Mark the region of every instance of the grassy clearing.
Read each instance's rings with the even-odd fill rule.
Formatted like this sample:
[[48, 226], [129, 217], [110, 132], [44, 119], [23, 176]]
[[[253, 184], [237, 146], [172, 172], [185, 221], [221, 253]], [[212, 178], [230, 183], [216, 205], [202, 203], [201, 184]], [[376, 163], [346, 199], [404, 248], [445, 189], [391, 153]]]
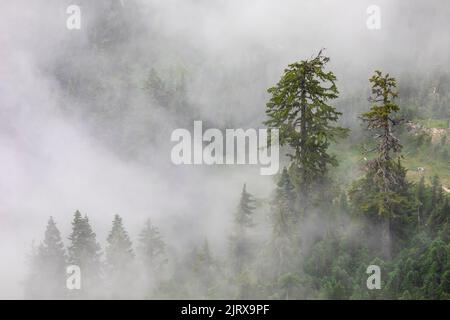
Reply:
[[419, 119], [415, 121], [413, 121], [425, 127], [426, 128], [430, 129], [432, 128], [445, 129], [449, 127], [449, 120], [447, 119]]

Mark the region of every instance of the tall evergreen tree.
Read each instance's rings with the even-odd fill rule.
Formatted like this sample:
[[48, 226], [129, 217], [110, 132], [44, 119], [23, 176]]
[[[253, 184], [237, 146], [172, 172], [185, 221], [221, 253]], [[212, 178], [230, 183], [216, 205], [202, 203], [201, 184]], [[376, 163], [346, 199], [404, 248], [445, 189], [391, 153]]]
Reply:
[[291, 182], [287, 169], [284, 167], [279, 181], [278, 181], [274, 199], [272, 205], [272, 228], [273, 232], [272, 237], [272, 245], [275, 276], [277, 278], [283, 274], [296, 267], [293, 263], [293, 261], [298, 254], [295, 253], [296, 248], [298, 248], [296, 229], [295, 198], [295, 188]]
[[246, 184], [244, 184], [238, 208], [234, 217], [234, 228], [230, 240], [231, 261], [235, 274], [239, 274], [252, 258], [252, 244], [248, 234], [248, 229], [254, 226], [253, 215], [255, 208], [254, 204], [256, 199], [246, 190]]
[[441, 204], [434, 208], [429, 217], [428, 222], [427, 220], [427, 225], [429, 229], [433, 235], [436, 235], [440, 229], [445, 231], [445, 224], [449, 225], [450, 211], [449, 201], [448, 197], [446, 197]]
[[369, 99], [373, 104], [370, 110], [362, 115], [362, 120], [367, 123], [367, 127], [369, 131], [376, 131], [374, 136], [376, 147], [372, 150], [376, 152], [375, 159], [367, 161], [367, 165], [368, 175], [378, 189], [375, 199], [378, 213], [382, 220], [382, 230], [381, 241], [384, 258], [390, 259], [392, 246], [391, 224], [394, 214], [394, 207], [406, 202], [406, 200], [398, 191], [406, 185], [406, 171], [402, 166], [400, 162], [400, 158], [394, 159], [395, 155], [400, 153], [402, 146], [393, 132], [393, 126], [398, 125], [398, 121], [392, 117], [399, 109], [398, 105], [393, 101], [398, 95], [396, 91], [396, 80], [388, 74], [384, 75], [379, 71], [375, 71], [375, 73], [369, 80], [372, 85], [372, 94]]
[[288, 154], [291, 160], [291, 165], [298, 176], [297, 186], [300, 192], [300, 201], [305, 212], [310, 201], [309, 197], [312, 186], [324, 177], [329, 165], [337, 165], [336, 158], [328, 153], [329, 143], [339, 137], [346, 136], [347, 130], [338, 126], [331, 125], [337, 122], [341, 114], [328, 101], [338, 98], [338, 90], [335, 83], [336, 78], [333, 72], [324, 70], [330, 58], [323, 56], [321, 51], [315, 58], [294, 63], [289, 65], [277, 85], [268, 90], [271, 96], [266, 108], [266, 113], [269, 119], [265, 123], [268, 127], [280, 128], [280, 144], [289, 146], [291, 150]]
[[82, 217], [81, 213], [77, 210], [74, 215], [72, 223], [72, 231], [69, 237], [71, 242], [68, 248], [69, 258], [69, 263], [79, 266], [81, 271], [81, 284], [82, 282], [81, 294], [83, 297], [90, 296], [95, 296], [95, 291], [99, 286], [101, 279], [101, 264], [100, 260], [101, 254], [101, 248], [96, 240], [96, 236], [91, 227], [87, 216]]
[[106, 261], [109, 268], [113, 271], [120, 271], [127, 267], [134, 258], [134, 253], [132, 247], [132, 243], [130, 239], [128, 234], [123, 225], [122, 219], [119, 215], [115, 215], [114, 218], [111, 231], [110, 232], [107, 239], [106, 256]]
[[417, 185], [416, 195], [417, 209], [417, 219], [418, 229], [420, 229], [422, 225], [423, 224], [424, 224], [426, 220], [425, 214], [426, 196], [426, 192], [425, 179], [423, 175]]
[[214, 286], [215, 282], [215, 277], [217, 274], [217, 267], [210, 250], [208, 241], [206, 238], [201, 248], [197, 252], [197, 258], [194, 265], [195, 270], [199, 279], [199, 284], [202, 289], [201, 291], [205, 292], [205, 297], [212, 293], [211, 290]]

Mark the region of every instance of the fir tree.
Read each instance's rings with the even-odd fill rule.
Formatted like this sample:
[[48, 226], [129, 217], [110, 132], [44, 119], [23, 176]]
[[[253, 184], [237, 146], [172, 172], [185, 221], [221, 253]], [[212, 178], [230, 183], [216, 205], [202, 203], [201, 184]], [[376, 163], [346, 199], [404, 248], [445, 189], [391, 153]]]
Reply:
[[430, 204], [431, 209], [438, 207], [443, 198], [443, 194], [442, 185], [440, 181], [439, 176], [435, 175], [437, 176], [433, 176], [431, 183], [432, 185]]
[[30, 297], [42, 299], [61, 299], [65, 297], [66, 289], [66, 254], [60, 233], [52, 217], [50, 217], [46, 229], [44, 239], [37, 249], [33, 250], [31, 257], [33, 272], [28, 284], [28, 288]]
[[401, 165], [399, 158], [397, 162], [392, 158], [401, 151], [402, 147], [398, 139], [393, 133], [393, 126], [398, 125], [398, 120], [393, 118], [393, 114], [400, 110], [393, 100], [397, 97], [396, 86], [396, 80], [388, 74], [384, 75], [379, 71], [375, 71], [375, 73], [369, 80], [372, 85], [372, 94], [369, 99], [373, 104], [370, 110], [362, 115], [362, 120], [367, 123], [368, 130], [375, 131], [374, 137], [376, 145], [373, 151], [377, 151], [375, 159], [368, 161], [367, 166], [368, 174], [371, 178], [378, 189], [375, 198], [378, 214], [382, 220], [382, 231], [381, 240], [384, 258], [390, 259], [392, 246], [391, 221], [394, 214], [394, 206], [398, 205], [406, 201], [404, 197], [400, 196], [398, 192], [406, 183], [405, 179], [406, 171]]
[[44, 266], [44, 272], [46, 272], [49, 280], [50, 296], [60, 298], [64, 297], [66, 282], [66, 254], [63, 242], [62, 243], [61, 235], [52, 217], [50, 217], [45, 233], [45, 237], [39, 248], [39, 256]]
[[339, 209], [341, 214], [348, 214], [349, 210], [349, 207], [348, 200], [346, 192], [342, 192], [340, 197], [339, 200]]
[[290, 157], [293, 170], [298, 177], [297, 185], [300, 192], [300, 201], [305, 212], [310, 201], [309, 197], [312, 186], [324, 177], [329, 165], [337, 165], [336, 158], [328, 153], [329, 143], [339, 137], [346, 136], [348, 130], [331, 124], [337, 122], [341, 114], [328, 101], [338, 98], [338, 90], [335, 83], [336, 78], [333, 72], [323, 70], [330, 59], [320, 52], [315, 58], [294, 63], [289, 65], [278, 84], [268, 90], [271, 96], [266, 108], [266, 113], [269, 119], [265, 123], [268, 127], [280, 128], [280, 144], [289, 146], [291, 150], [287, 155]]
[[248, 233], [248, 229], [254, 226], [253, 215], [255, 209], [254, 205], [255, 201], [252, 195], [247, 192], [245, 183], [244, 184], [238, 208], [234, 217], [234, 228], [230, 240], [231, 261], [235, 274], [239, 274], [252, 258], [252, 245]]

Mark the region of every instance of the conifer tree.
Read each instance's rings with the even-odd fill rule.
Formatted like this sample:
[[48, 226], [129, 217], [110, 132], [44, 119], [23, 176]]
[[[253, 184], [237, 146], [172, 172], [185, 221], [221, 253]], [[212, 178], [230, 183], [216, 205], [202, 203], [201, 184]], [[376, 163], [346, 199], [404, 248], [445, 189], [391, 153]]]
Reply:
[[295, 188], [291, 182], [287, 169], [284, 168], [277, 186], [275, 196], [272, 205], [272, 249], [274, 254], [273, 259], [276, 265], [274, 266], [275, 276], [277, 279], [282, 274], [287, 272], [292, 268], [294, 268], [293, 261], [296, 256], [295, 251], [298, 246], [296, 229], [297, 218], [295, 212]]
[[134, 253], [132, 247], [132, 243], [129, 237], [127, 232], [123, 226], [122, 219], [119, 215], [115, 215], [114, 218], [111, 231], [110, 232], [107, 239], [106, 256], [106, 261], [110, 271], [115, 272], [119, 272], [126, 268], [134, 258]]
[[264, 123], [268, 126], [280, 129], [280, 144], [289, 146], [291, 151], [287, 154], [291, 161], [292, 170], [298, 177], [297, 185], [303, 209], [305, 212], [310, 201], [309, 197], [312, 186], [320, 181], [325, 175], [329, 166], [337, 165], [336, 158], [328, 153], [328, 148], [331, 142], [337, 138], [346, 136], [347, 130], [338, 126], [333, 126], [338, 120], [341, 114], [328, 101], [338, 98], [338, 90], [335, 83], [336, 78], [333, 72], [324, 70], [329, 58], [322, 55], [322, 50], [315, 58], [290, 64], [275, 87], [267, 89], [271, 96], [266, 108], [266, 113], [269, 119]]
[[69, 263], [80, 267], [81, 273], [81, 281], [82, 285], [81, 290], [81, 296], [85, 297], [95, 295], [94, 290], [98, 288], [101, 280], [101, 264], [100, 260], [101, 254], [101, 248], [96, 240], [96, 236], [91, 227], [87, 216], [82, 217], [80, 212], [77, 210], [74, 215], [72, 223], [72, 231], [69, 237], [70, 245], [68, 248], [69, 258]]
[[190, 283], [190, 288], [196, 296], [204, 299], [214, 295], [214, 289], [216, 286], [216, 278], [219, 273], [218, 265], [212, 256], [207, 238], [199, 248], [195, 246], [188, 258], [192, 273], [188, 276]]
[[229, 242], [230, 250], [229, 262], [231, 266], [231, 283], [233, 284], [235, 292], [233, 297], [242, 299], [247, 298], [250, 288], [249, 279], [248, 274], [255, 257], [254, 252], [255, 243], [252, 241], [250, 232], [255, 225], [253, 217], [255, 209], [255, 198], [246, 190], [246, 184], [244, 184], [241, 194], [239, 204], [234, 216], [233, 227]]
[[50, 217], [47, 226], [45, 233], [45, 237], [39, 248], [38, 253], [39, 259], [42, 264], [41, 266], [47, 285], [44, 285], [43, 290], [45, 287], [48, 291], [48, 296], [55, 298], [63, 298], [65, 293], [66, 285], [66, 254], [63, 242], [62, 241], [61, 235], [52, 217]]
[[247, 228], [255, 226], [253, 220], [253, 215], [255, 208], [254, 203], [255, 205], [255, 199], [251, 194], [247, 192], [246, 188], [246, 184], [244, 184], [239, 204], [238, 209], [235, 216], [235, 223], [240, 227]]
[[248, 229], [254, 226], [253, 218], [255, 199], [246, 189], [246, 184], [244, 184], [240, 200], [234, 219], [234, 228], [230, 240], [231, 262], [235, 274], [239, 274], [252, 258], [252, 244], [248, 235]]
[[152, 224], [150, 218], [146, 222], [144, 227], [139, 236], [139, 245], [138, 250], [145, 267], [150, 269], [153, 272], [158, 271], [167, 260], [165, 251], [166, 245], [162, 237], [158, 228]]

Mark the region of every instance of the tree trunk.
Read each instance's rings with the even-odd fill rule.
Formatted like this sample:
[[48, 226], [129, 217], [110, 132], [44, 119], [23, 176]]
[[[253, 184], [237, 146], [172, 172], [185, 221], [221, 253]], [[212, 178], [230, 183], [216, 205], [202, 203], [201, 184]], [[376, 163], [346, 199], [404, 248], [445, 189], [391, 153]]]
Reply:
[[303, 215], [307, 215], [308, 203], [309, 199], [308, 198], [308, 186], [306, 180], [307, 174], [308, 174], [304, 159], [306, 158], [306, 154], [309, 150], [306, 150], [306, 141], [308, 136], [307, 133], [307, 109], [306, 98], [305, 81], [306, 80], [302, 79], [301, 84], [301, 121], [300, 125], [301, 139], [301, 154], [300, 156], [302, 164], [301, 173], [302, 171], [302, 176], [300, 188], [300, 197], [299, 197], [301, 205], [303, 208]]

